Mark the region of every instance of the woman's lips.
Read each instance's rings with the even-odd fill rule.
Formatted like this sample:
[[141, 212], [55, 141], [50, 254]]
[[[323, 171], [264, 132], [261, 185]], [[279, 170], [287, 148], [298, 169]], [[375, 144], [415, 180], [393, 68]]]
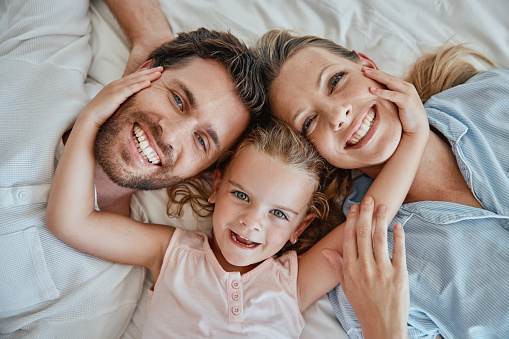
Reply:
[[352, 135], [346, 143], [347, 146], [354, 146], [358, 144], [365, 136], [373, 125], [376, 116], [374, 108], [372, 107], [365, 116], [361, 123], [359, 127]]

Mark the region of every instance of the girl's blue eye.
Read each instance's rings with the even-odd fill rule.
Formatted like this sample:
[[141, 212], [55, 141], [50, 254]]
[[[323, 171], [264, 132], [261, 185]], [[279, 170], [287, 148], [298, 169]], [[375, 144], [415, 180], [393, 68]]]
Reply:
[[310, 117], [312, 118], [307, 118], [304, 122], [302, 126], [301, 132], [304, 137], [306, 137], [308, 132], [308, 130], [311, 124], [315, 118], [316, 117]]
[[239, 191], [235, 191], [234, 194], [237, 198], [241, 200], [248, 201], [248, 195], [243, 192]]
[[182, 109], [183, 105], [183, 103], [181, 99], [177, 94], [173, 94], [174, 99], [177, 105]]
[[280, 210], [275, 209], [275, 210], [272, 211], [272, 214], [276, 216], [278, 218], [283, 219], [287, 219], [286, 215]]

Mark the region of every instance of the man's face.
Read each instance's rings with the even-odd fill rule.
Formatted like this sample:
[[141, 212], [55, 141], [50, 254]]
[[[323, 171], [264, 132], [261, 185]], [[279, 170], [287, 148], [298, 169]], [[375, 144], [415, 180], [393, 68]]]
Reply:
[[145, 89], [129, 98], [101, 128], [96, 139], [95, 150], [96, 159], [108, 176], [119, 186], [142, 190], [159, 189], [187, 179], [196, 175], [210, 166], [237, 140], [249, 123], [249, 112], [235, 92], [234, 83], [223, 65], [216, 61], [202, 59], [195, 57], [182, 64], [176, 65], [164, 71], [161, 77]]

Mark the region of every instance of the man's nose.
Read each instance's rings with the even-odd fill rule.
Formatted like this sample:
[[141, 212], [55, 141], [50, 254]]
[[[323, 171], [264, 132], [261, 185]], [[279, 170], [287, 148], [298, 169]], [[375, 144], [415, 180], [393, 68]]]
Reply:
[[185, 144], [192, 144], [196, 128], [196, 123], [193, 119], [179, 117], [172, 120], [167, 119], [167, 121], [161, 122], [162, 134], [161, 138], [163, 142], [171, 146], [174, 152], [180, 153]]

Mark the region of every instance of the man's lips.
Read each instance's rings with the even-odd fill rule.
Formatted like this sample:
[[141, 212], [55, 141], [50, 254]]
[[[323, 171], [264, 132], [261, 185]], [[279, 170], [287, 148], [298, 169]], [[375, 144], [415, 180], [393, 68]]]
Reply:
[[230, 237], [233, 241], [237, 245], [242, 248], [247, 248], [251, 249], [259, 246], [260, 244], [238, 234], [230, 230]]
[[144, 131], [140, 127], [136, 122], [133, 128], [133, 139], [139, 153], [146, 161], [152, 164], [157, 165], [161, 163], [160, 157], [154, 149], [150, 144], [148, 139]]
[[347, 146], [354, 146], [358, 144], [366, 135], [369, 131], [372, 126], [376, 116], [375, 111], [373, 107], [371, 107], [360, 122], [356, 128], [353, 132], [351, 136], [346, 143]]

